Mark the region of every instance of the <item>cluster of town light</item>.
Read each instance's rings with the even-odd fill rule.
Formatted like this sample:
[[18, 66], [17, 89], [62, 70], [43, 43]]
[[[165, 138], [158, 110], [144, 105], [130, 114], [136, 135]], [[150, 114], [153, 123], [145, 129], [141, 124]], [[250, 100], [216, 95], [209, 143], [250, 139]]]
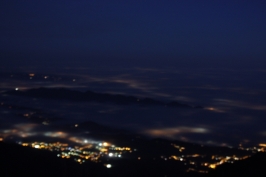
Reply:
[[[57, 142], [55, 143], [35, 142], [31, 143], [23, 142], [19, 142], [20, 145], [25, 146], [31, 147], [37, 149], [43, 149], [58, 152], [57, 156], [61, 158], [69, 159], [72, 158], [77, 162], [81, 164], [85, 162], [88, 160], [96, 162], [100, 162], [104, 158], [121, 158], [123, 153], [128, 152], [132, 152], [130, 147], [118, 147], [112, 144], [106, 142], [96, 143], [88, 143], [88, 140], [84, 140], [84, 144], [80, 146], [77, 146], [71, 147], [68, 145], [70, 144]], [[105, 164], [103, 165], [107, 168], [111, 168], [113, 166], [110, 164]]]

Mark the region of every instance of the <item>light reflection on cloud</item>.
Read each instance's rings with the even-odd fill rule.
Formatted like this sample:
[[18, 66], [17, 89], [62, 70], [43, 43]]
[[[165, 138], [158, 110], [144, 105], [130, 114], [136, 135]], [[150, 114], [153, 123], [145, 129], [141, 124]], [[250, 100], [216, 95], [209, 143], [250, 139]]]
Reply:
[[135, 80], [123, 79], [114, 79], [110, 81], [113, 82], [125, 84], [129, 87], [132, 88], [144, 91], [146, 92], [150, 90], [155, 89], [155, 87], [149, 87], [148, 85]]
[[38, 135], [38, 132], [34, 132], [36, 131], [32, 130], [38, 126], [37, 124], [16, 124], [12, 127], [15, 127], [13, 128], [8, 129], [0, 130], [0, 136], [7, 137], [17, 136], [18, 137], [24, 137], [22, 138]]
[[88, 84], [91, 83], [99, 83], [106, 84], [113, 83], [122, 84], [127, 88], [135, 89], [139, 91], [146, 92], [153, 92], [151, 91], [158, 88], [154, 87], [153, 87], [150, 85], [148, 83], [137, 80], [136, 79], [124, 78], [126, 76], [115, 76], [109, 77], [91, 76], [79, 74], [74, 76], [80, 77], [81, 82], [79, 83], [82, 85]]
[[48, 88], [86, 88], [86, 86], [76, 85], [62, 84], [55, 84], [46, 86], [44, 87]]
[[78, 133], [75, 134], [75, 133], [70, 134], [66, 132], [62, 131], [45, 131], [37, 128], [41, 126], [39, 126], [36, 124], [17, 124], [12, 128], [8, 129], [0, 130], [0, 138], [7, 139], [13, 139], [28, 138], [32, 137], [32, 138], [36, 137], [39, 139], [45, 138], [46, 137], [50, 139], [51, 141], [54, 139], [59, 140], [57, 139], [61, 139], [63, 141], [70, 142], [78, 144], [97, 143], [101, 142], [99, 141], [97, 141], [84, 137]]
[[[159, 91], [157, 86], [154, 85], [149, 82], [144, 82], [146, 81], [138, 78], [134, 78], [133, 75], [127, 74], [129, 75], [120, 75], [109, 77], [105, 77], [97, 76], [99, 77], [79, 74], [80, 75], [74, 75], [78, 77], [79, 77], [81, 81], [80, 84], [83, 85], [94, 84], [92, 83], [111, 84], [115, 83], [118, 84], [123, 84], [118, 88], [129, 89], [133, 89], [143, 94], [148, 94], [151, 96], [156, 96], [168, 98], [173, 96], [172, 95], [165, 93]], [[113, 91], [109, 91], [107, 90], [108, 93], [110, 93]], [[121, 94], [126, 94], [126, 92], [121, 93], [120, 91]], [[151, 81], [151, 80], [152, 79], [148, 80]]]
[[230, 107], [242, 108], [249, 109], [253, 110], [266, 111], [266, 105], [256, 105], [242, 101], [233, 100], [225, 99], [214, 99], [214, 100], [216, 104]]
[[68, 137], [68, 140], [74, 143], [83, 144], [91, 143], [96, 144], [101, 142], [99, 141], [89, 140], [85, 138], [81, 137], [70, 136], [72, 137]]
[[198, 133], [203, 134], [211, 132], [208, 129], [200, 127], [174, 127], [172, 128], [164, 128], [150, 129], [143, 131], [143, 133], [151, 136], [160, 137], [164, 137], [173, 138], [177, 135], [185, 134], [190, 133]]
[[209, 107], [205, 107], [204, 109], [215, 112], [222, 113], [226, 112], [227, 111], [220, 109], [222, 108]]
[[28, 132], [37, 127], [39, 125], [35, 124], [15, 124], [14, 127], [15, 127], [19, 130], [23, 131]]
[[231, 147], [229, 144], [225, 143], [218, 142], [210, 140], [204, 141], [200, 141], [194, 140], [196, 141], [192, 141], [192, 142], [200, 144], [216, 146]]
[[10, 137], [15, 136], [24, 138], [37, 135], [39, 134], [35, 132], [27, 132], [14, 129], [8, 129], [6, 130], [0, 131], [0, 136], [4, 137], [7, 138], [5, 137]]
[[260, 133], [261, 135], [266, 136], [266, 131], [264, 131]]
[[44, 136], [52, 137], [65, 138], [69, 135], [67, 133], [59, 131], [55, 132], [46, 132], [45, 131]]

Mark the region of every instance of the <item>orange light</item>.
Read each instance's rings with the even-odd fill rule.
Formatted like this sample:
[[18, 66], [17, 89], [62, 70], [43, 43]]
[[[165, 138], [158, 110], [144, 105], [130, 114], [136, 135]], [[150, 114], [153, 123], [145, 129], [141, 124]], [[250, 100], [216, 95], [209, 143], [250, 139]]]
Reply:
[[216, 167], [216, 165], [214, 164], [210, 164], [209, 167], [213, 169], [217, 168]]

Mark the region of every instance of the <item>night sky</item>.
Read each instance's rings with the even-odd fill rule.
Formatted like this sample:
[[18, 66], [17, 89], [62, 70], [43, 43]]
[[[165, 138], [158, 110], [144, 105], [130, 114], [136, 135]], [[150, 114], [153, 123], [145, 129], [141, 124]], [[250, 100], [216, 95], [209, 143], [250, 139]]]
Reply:
[[[175, 100], [192, 105], [201, 105], [205, 107], [204, 111], [153, 110], [152, 108], [145, 110], [136, 110], [132, 108], [107, 107], [101, 108], [95, 107], [89, 108], [93, 113], [89, 114], [92, 120], [119, 125], [152, 135], [161, 135], [170, 138], [182, 138], [207, 142], [230, 142], [250, 141], [255, 138], [257, 143], [266, 138], [266, 131], [265, 126], [266, 106], [266, 1], [262, 0], [251, 1], [237, 0], [201, 0], [150, 1], [116, 0], [66, 0], [62, 1], [40, 0], [1, 0], [0, 5], [0, 54], [1, 62], [0, 69], [5, 73], [32, 73], [50, 75], [59, 75], [66, 80], [51, 83], [38, 80], [1, 79], [1, 90], [18, 88], [29, 88], [42, 86], [53, 87], [64, 87], [81, 90], [88, 89], [99, 92], [116, 93], [150, 97], [165, 100]], [[78, 120], [89, 115], [76, 111], [71, 112]], [[66, 106], [58, 109], [58, 115], [72, 108]]]
[[129, 0], [125, 1], [93, 0], [87, 1], [83, 0], [75, 1], [70, 0], [58, 1], [19, 1], [10, 0], [1, 2], [0, 7], [1, 15], [0, 42], [2, 64], [10, 67], [15, 64], [45, 67], [53, 65], [55, 68], [69, 66], [89, 66], [98, 67], [102, 66], [119, 67], [167, 67], [172, 66], [195, 67], [236, 67], [265, 66], [266, 46], [266, 14], [265, 10], [266, 4], [264, 0], [252, 1], [233, 0], [227, 1], [213, 1], [209, 0], [199, 1], [195, 0], [177, 1], [137, 1]]

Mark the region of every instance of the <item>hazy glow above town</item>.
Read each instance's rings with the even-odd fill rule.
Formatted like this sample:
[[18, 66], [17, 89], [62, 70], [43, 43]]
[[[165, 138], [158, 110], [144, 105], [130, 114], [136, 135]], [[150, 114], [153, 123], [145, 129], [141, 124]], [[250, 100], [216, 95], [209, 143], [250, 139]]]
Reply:
[[[127, 70], [128, 74], [123, 74], [125, 70], [106, 71], [88, 74], [85, 74], [86, 69], [80, 71], [75, 74], [64, 74], [62, 70], [60, 75], [49, 73], [28, 72], [14, 73], [7, 73], [2, 76], [2, 91], [18, 89], [23, 90], [31, 88], [47, 87], [50, 88], [65, 88], [83, 91], [89, 90], [101, 93], [122, 94], [143, 97], [149, 97], [161, 100], [173, 100], [195, 106], [200, 105], [205, 108], [201, 110], [171, 109], [165, 108], [155, 109], [151, 107], [140, 107], [109, 105], [105, 105], [86, 103], [81, 104], [77, 103], [54, 101], [51, 102], [38, 99], [25, 101], [20, 100], [21, 104], [31, 107], [40, 108], [57, 115], [65, 115], [61, 118], [72, 124], [88, 120], [94, 121], [108, 125], [133, 130], [154, 137], [162, 137], [182, 139], [188, 141], [211, 142], [217, 144], [237, 144], [240, 142], [247, 142], [256, 141], [258, 144], [265, 136], [265, 130], [263, 126], [265, 111], [266, 104], [262, 98], [265, 93], [263, 81], [261, 79], [248, 81], [259, 86], [255, 90], [249, 85], [244, 84], [248, 79], [248, 75], [244, 71], [230, 70], [225, 70], [218, 72], [223, 74], [223, 79], [213, 70], [196, 70], [192, 73], [185, 70], [172, 70], [141, 68], [136, 68]], [[22, 132], [21, 128], [13, 127], [14, 131], [21, 132], [20, 134], [26, 136], [35, 134], [38, 132], [26, 131]], [[231, 76], [237, 73], [247, 77], [246, 81], [234, 79]], [[265, 72], [253, 70], [253, 75], [260, 75], [265, 78]], [[8, 116], [11, 110], [3, 110], [2, 114]], [[60, 135], [55, 133], [45, 133], [49, 136], [58, 136]], [[69, 136], [67, 133], [59, 136]], [[74, 67], [72, 71], [77, 71]], [[43, 124], [48, 124], [44, 120]], [[157, 79], [153, 76], [158, 75]]]

